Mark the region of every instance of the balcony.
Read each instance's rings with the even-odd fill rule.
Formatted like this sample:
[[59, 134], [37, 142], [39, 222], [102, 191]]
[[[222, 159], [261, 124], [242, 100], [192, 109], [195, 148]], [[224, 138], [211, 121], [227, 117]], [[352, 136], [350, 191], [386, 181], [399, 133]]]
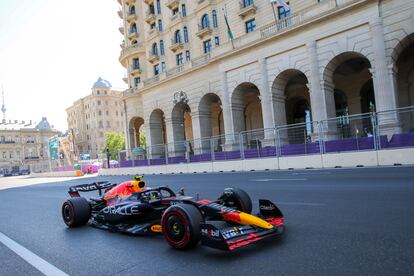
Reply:
[[126, 0], [126, 3], [128, 4], [132, 4], [136, 1], [134, 0]]
[[240, 8], [238, 14], [240, 16], [243, 18], [247, 16], [256, 14], [257, 7], [255, 6], [253, 1], [247, 4], [243, 1], [244, 2], [239, 2], [239, 6]]
[[122, 27], [119, 27], [119, 30], [122, 35], [124, 35], [124, 27], [120, 26]]
[[211, 35], [212, 31], [211, 27], [209, 26], [203, 26], [200, 24], [198, 24], [198, 32], [196, 34], [200, 39], [205, 38], [203, 37]]
[[174, 21], [178, 20], [177, 21], [183, 18], [181, 12], [179, 12], [170, 16], [170, 21], [174, 23]]
[[122, 5], [122, 0], [117, 0], [120, 5]]
[[149, 24], [151, 24], [155, 23], [156, 17], [156, 15], [154, 11], [147, 10], [146, 14], [145, 21], [146, 22]]
[[173, 10], [174, 9], [178, 8], [180, 0], [168, 0], [166, 4], [167, 7]]
[[160, 57], [157, 53], [155, 53], [149, 52], [148, 55], [148, 60], [150, 63], [154, 63], [158, 61], [159, 61]]
[[135, 55], [139, 53], [145, 53], [145, 51], [142, 43], [137, 43], [123, 48], [119, 59], [122, 64], [126, 67], [126, 59], [133, 55]]
[[132, 31], [128, 34], [128, 38], [132, 40], [133, 39], [137, 39], [139, 37], [139, 33], [135, 30], [136, 31]]
[[137, 17], [136, 13], [129, 13], [127, 17], [127, 21], [130, 22], [134, 21], [138, 18]]
[[156, 27], [153, 28], [148, 31], [148, 38], [146, 39], [150, 40], [155, 36], [159, 34], [159, 29]]
[[171, 46], [168, 48], [172, 51], [175, 52], [179, 50], [184, 48], [184, 43], [180, 41], [176, 41], [175, 39], [171, 39]]
[[145, 3], [149, 5], [154, 3], [154, 0], [144, 0], [144, 4]]
[[131, 68], [131, 72], [130, 70], [131, 75], [136, 76], [140, 75], [142, 72], [141, 68], [139, 66], [137, 67], [132, 65]]
[[117, 12], [120, 18], [123, 19], [123, 14], [122, 10], [120, 10]]

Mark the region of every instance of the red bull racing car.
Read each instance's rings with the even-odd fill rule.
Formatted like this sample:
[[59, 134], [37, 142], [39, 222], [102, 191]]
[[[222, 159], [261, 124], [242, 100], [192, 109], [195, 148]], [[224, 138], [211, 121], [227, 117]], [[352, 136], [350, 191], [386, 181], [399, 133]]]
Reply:
[[[201, 241], [202, 245], [224, 250], [233, 250], [266, 238], [278, 236], [284, 232], [283, 214], [275, 204], [268, 200], [259, 200], [260, 213], [255, 216], [251, 214], [252, 204], [250, 197], [245, 191], [237, 188], [226, 188], [220, 197], [214, 201], [186, 196], [183, 189], [176, 194], [166, 186], [149, 189], [139, 175], [133, 180], [124, 182], [118, 185], [107, 182], [98, 182], [69, 187], [70, 198], [63, 203], [62, 210], [63, 221], [69, 227], [75, 227], [87, 224], [98, 228], [135, 235], [144, 235], [163, 234], [166, 241], [173, 247], [177, 249], [185, 249], [195, 246]], [[80, 196], [79, 192], [89, 192], [98, 191], [100, 196], [87, 199]]]

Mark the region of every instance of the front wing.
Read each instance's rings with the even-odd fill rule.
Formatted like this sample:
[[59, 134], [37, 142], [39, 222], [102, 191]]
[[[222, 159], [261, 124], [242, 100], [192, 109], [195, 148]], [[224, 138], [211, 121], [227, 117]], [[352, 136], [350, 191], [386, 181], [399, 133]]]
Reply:
[[265, 220], [272, 224], [274, 227], [270, 229], [264, 229], [254, 226], [246, 226], [242, 225], [234, 226], [227, 224], [227, 227], [218, 227], [216, 223], [212, 222], [209, 222], [201, 224], [201, 241], [202, 245], [223, 250], [231, 251], [236, 249], [264, 239], [281, 235], [284, 231], [283, 218], [267, 218]]

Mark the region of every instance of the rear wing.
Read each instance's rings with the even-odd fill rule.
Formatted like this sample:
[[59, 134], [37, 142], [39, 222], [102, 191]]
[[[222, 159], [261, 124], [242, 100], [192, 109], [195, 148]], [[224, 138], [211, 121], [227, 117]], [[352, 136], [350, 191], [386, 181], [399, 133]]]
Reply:
[[112, 189], [111, 188], [117, 185], [117, 184], [110, 183], [107, 181], [99, 181], [101, 182], [96, 182], [88, 184], [83, 184], [69, 187], [69, 191], [68, 192], [71, 197], [80, 197], [79, 192], [84, 192], [99, 191], [99, 195], [101, 196], [102, 194], [102, 190]]

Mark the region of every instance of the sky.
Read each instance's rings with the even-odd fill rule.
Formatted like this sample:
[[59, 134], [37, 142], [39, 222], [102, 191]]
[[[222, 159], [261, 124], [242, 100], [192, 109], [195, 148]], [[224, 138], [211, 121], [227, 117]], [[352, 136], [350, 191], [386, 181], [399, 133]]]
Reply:
[[0, 83], [3, 87], [5, 95], [6, 113], [6, 120], [32, 120], [38, 122], [44, 117], [57, 129], [63, 131], [67, 130], [66, 114], [65, 109], [69, 107], [74, 101], [91, 93], [91, 88], [94, 82], [100, 77], [110, 81], [113, 87], [121, 89], [126, 88], [126, 84], [122, 80], [126, 72], [119, 62], [120, 46], [123, 38], [118, 29], [122, 23], [117, 13], [121, 5], [115, 0], [0, 0]]

